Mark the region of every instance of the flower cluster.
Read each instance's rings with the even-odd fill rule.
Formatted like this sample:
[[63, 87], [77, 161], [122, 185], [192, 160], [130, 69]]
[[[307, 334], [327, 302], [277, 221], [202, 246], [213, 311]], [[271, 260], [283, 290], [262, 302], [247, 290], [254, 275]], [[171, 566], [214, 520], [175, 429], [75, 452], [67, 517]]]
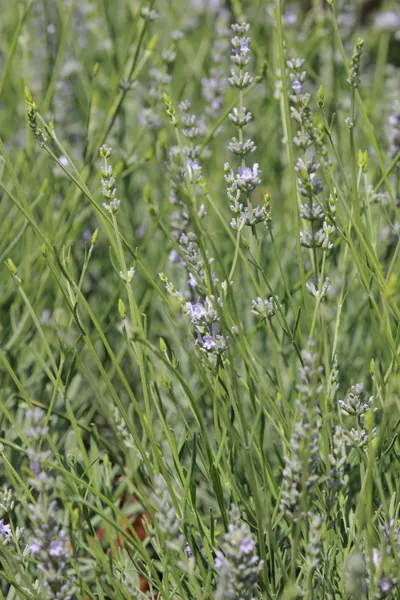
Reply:
[[[69, 600], [74, 598], [75, 588], [72, 581], [67, 578], [67, 562], [72, 550], [66, 533], [60, 526], [56, 516], [56, 502], [48, 503], [45, 494], [40, 493], [38, 504], [30, 505], [29, 516], [35, 536], [29, 547], [30, 554], [37, 562], [37, 568], [40, 574], [40, 585], [46, 600]], [[48, 426], [44, 423], [45, 413], [42, 409], [36, 407], [26, 412], [27, 426], [24, 433], [30, 443], [27, 451], [33, 476], [29, 480], [30, 485], [40, 492], [48, 492], [53, 485], [55, 480], [48, 472], [44, 463], [48, 460], [51, 454], [49, 450], [43, 448], [43, 442], [49, 431]], [[6, 493], [8, 506], [11, 498]], [[5, 497], [3, 493], [3, 505]]]
[[[366, 448], [370, 440], [371, 436], [368, 435], [368, 433], [363, 424], [357, 428], [352, 428], [345, 433], [346, 443], [348, 446], [352, 446], [362, 448]], [[374, 428], [372, 432], [372, 437], [375, 437], [376, 433], [376, 428]]]
[[304, 91], [304, 83], [308, 74], [303, 69], [306, 60], [295, 58], [291, 60], [288, 60], [286, 64], [289, 70], [289, 76], [291, 84], [291, 91], [289, 98], [292, 104], [290, 108], [291, 116], [298, 124], [300, 128], [293, 140], [294, 144], [301, 149], [305, 150], [311, 146], [315, 140], [315, 129], [311, 107], [311, 98], [310, 94]]
[[296, 403], [298, 416], [290, 442], [290, 454], [284, 457], [285, 465], [283, 472], [283, 487], [280, 506], [287, 516], [295, 522], [304, 517], [308, 513], [305, 508], [307, 500], [306, 495], [318, 480], [317, 467], [320, 459], [319, 438], [319, 410], [309, 411], [298, 399]]
[[307, 346], [302, 353], [302, 365], [299, 369], [299, 375], [300, 383], [295, 387], [304, 397], [303, 402], [298, 399], [296, 403], [297, 415], [296, 422], [290, 442], [290, 453], [285, 456], [285, 468], [283, 472], [283, 489], [281, 499], [281, 508], [287, 516], [297, 521], [308, 513], [306, 509], [308, 498], [308, 493], [318, 479], [317, 468], [320, 461], [319, 432], [321, 426], [320, 413], [318, 406], [318, 396], [322, 390], [320, 380], [322, 369], [319, 354], [314, 351], [314, 340], [309, 339]]
[[[190, 317], [196, 339], [195, 344], [199, 346], [200, 350], [205, 353], [211, 358], [221, 354], [226, 350], [227, 344], [227, 340], [220, 332], [218, 309], [217, 307], [222, 305], [221, 298], [215, 299], [215, 296], [204, 296], [202, 300], [197, 297], [196, 302], [186, 302], [182, 293], [176, 289], [173, 284], [163, 272], [159, 274], [161, 280], [165, 285], [167, 292], [177, 300], [181, 307], [183, 312]], [[196, 288], [196, 281], [194, 278], [194, 288]]]
[[[297, 58], [287, 61], [291, 86], [289, 95], [291, 116], [299, 128], [292, 142], [302, 151], [303, 156], [297, 159], [295, 168], [297, 175], [297, 189], [300, 195], [307, 200], [300, 205], [299, 217], [308, 223], [308, 227], [299, 232], [301, 246], [314, 250], [314, 263], [318, 260], [314, 249], [319, 248], [325, 251], [333, 249], [332, 236], [335, 231], [334, 222], [334, 211], [326, 215], [317, 196], [324, 190], [322, 180], [317, 173], [321, 163], [324, 167], [329, 164], [328, 152], [324, 142], [324, 133], [323, 126], [315, 123], [311, 107], [311, 97], [309, 93], [305, 92], [304, 87], [307, 75], [303, 68], [305, 61]], [[317, 277], [317, 279], [306, 284], [307, 291], [319, 301], [326, 297], [331, 289], [329, 278]], [[323, 105], [323, 91], [318, 94], [318, 103]], [[318, 264], [314, 264], [315, 274], [318, 274]], [[311, 146], [318, 157], [311, 153]]]
[[317, 514], [313, 514], [311, 520], [309, 531], [309, 541], [306, 547], [306, 560], [308, 568], [312, 571], [317, 567], [320, 562], [321, 543], [322, 527], [323, 522], [321, 516]]
[[263, 299], [259, 297], [252, 301], [252, 313], [260, 317], [265, 318], [269, 318], [273, 317], [279, 308], [278, 304], [280, 298], [271, 296], [267, 299]]
[[306, 348], [301, 352], [303, 364], [298, 370], [300, 382], [296, 387], [297, 390], [307, 398], [315, 398], [321, 393], [322, 387], [320, 380], [323, 369], [320, 363], [320, 357], [318, 353], [314, 351], [315, 343], [312, 338], [309, 338]]
[[[182, 148], [183, 156], [179, 146], [171, 146], [168, 156], [168, 165], [170, 176], [170, 185], [169, 202], [176, 208], [170, 217], [172, 235], [181, 247], [181, 254], [186, 254], [182, 246], [187, 238], [190, 221], [187, 196], [187, 187], [190, 186], [191, 193], [197, 197], [203, 193], [200, 185], [202, 177], [202, 170], [200, 162], [200, 155], [201, 147], [195, 143], [198, 136], [203, 133], [204, 126], [197, 116], [190, 112], [191, 105], [190, 101], [182, 101], [179, 106], [181, 113], [182, 135], [188, 139], [188, 144]], [[186, 260], [174, 251], [170, 255], [171, 261], [185, 266]], [[197, 212], [197, 217], [200, 219], [206, 216], [206, 212], [202, 203]]]
[[[228, 196], [231, 201], [237, 202], [240, 197], [241, 193], [248, 193], [252, 191], [261, 183], [261, 179], [259, 177], [260, 172], [258, 163], [254, 163], [252, 167], [242, 166], [239, 167], [235, 174], [228, 164], [225, 167], [225, 179], [229, 185], [228, 190]], [[247, 142], [241, 143], [242, 153], [249, 151], [250, 143], [248, 140]], [[236, 140], [234, 137], [233, 139], [236, 145]], [[231, 145], [231, 151], [232, 149], [232, 143]]]
[[119, 275], [124, 282], [128, 284], [132, 281], [135, 274], [135, 269], [132, 267], [129, 268], [125, 274], [123, 271], [120, 271]]
[[311, 95], [303, 89], [308, 74], [303, 69], [306, 60], [295, 58], [286, 62], [289, 72], [289, 76], [291, 87], [289, 98], [291, 102], [290, 111], [292, 119], [296, 122], [299, 128], [293, 139], [293, 143], [299, 148], [305, 151], [313, 145], [322, 165], [329, 165], [328, 151], [324, 141], [324, 131], [323, 124], [315, 124], [311, 107]]
[[44, 424], [45, 412], [38, 407], [26, 411], [26, 415], [28, 426], [25, 431], [25, 436], [30, 440], [31, 444], [27, 450], [27, 454], [30, 460], [30, 468], [32, 472], [32, 476], [29, 480], [30, 485], [39, 491], [47, 488], [52, 482], [52, 477], [47, 471], [44, 465], [45, 461], [49, 459], [51, 452], [43, 447], [43, 438], [47, 435], [49, 430], [48, 426]]
[[364, 449], [367, 445], [376, 434], [376, 427], [374, 427], [368, 432], [365, 421], [367, 414], [371, 414], [377, 409], [373, 409], [374, 396], [367, 397], [364, 388], [364, 384], [360, 383], [350, 387], [350, 391], [345, 400], [339, 400], [338, 404], [343, 414], [355, 418], [357, 423], [357, 428], [352, 428], [345, 432], [346, 444], [350, 446], [356, 446]]
[[400, 549], [400, 533], [399, 524], [395, 519], [391, 519], [389, 523], [382, 525], [380, 529], [383, 534], [383, 538], [380, 550], [374, 548], [372, 552], [372, 561], [367, 557], [367, 569], [369, 578], [369, 582], [373, 584], [376, 593], [370, 597], [374, 600], [379, 600], [392, 597], [392, 593], [396, 591], [400, 583], [398, 564], [398, 560]]
[[347, 456], [345, 448], [345, 439], [342, 427], [336, 426], [333, 436], [331, 450], [330, 454], [328, 456], [329, 462], [331, 466], [326, 483], [330, 493], [327, 499], [327, 504], [330, 509], [333, 506], [337, 503], [338, 493], [345, 485], [345, 476], [344, 471], [347, 460]]
[[217, 354], [223, 353], [226, 349], [226, 341], [224, 336], [220, 335], [218, 322], [219, 316], [215, 306], [217, 304], [221, 305], [221, 299], [216, 300], [213, 296], [210, 297], [206, 296], [203, 302], [198, 302], [194, 303], [188, 302], [185, 307], [186, 314], [189, 315], [197, 336], [197, 342], [202, 350], [208, 353]]
[[10, 524], [5, 524], [3, 519], [1, 519], [0, 522], [0, 544], [4, 546], [8, 544], [12, 539], [11, 527]]
[[13, 510], [14, 506], [13, 491], [7, 488], [4, 488], [0, 493], [0, 511], [3, 513], [7, 513]]
[[373, 403], [374, 397], [370, 396], [367, 400], [363, 382], [350, 387], [350, 391], [345, 400], [339, 400], [338, 402], [343, 414], [359, 417], [364, 416], [367, 411], [371, 409]]
[[138, 121], [141, 127], [146, 130], [159, 130], [162, 126], [162, 122], [161, 118], [153, 108], [149, 107], [145, 107], [139, 112], [138, 117]]
[[[249, 24], [232, 25], [232, 29], [235, 34], [231, 41], [232, 51], [230, 59], [235, 66], [231, 71], [230, 84], [240, 90], [240, 107], [234, 109], [229, 115], [230, 120], [239, 129], [238, 138], [233, 137], [229, 145], [229, 151], [241, 159], [241, 165], [234, 171], [228, 162], [224, 165], [225, 180], [227, 184], [227, 195], [230, 202], [230, 209], [235, 215], [231, 222], [231, 227], [238, 232], [245, 226], [253, 226], [263, 221], [269, 227], [271, 222], [270, 207], [270, 198], [266, 195], [264, 204], [252, 208], [250, 201], [250, 194], [261, 182], [259, 165], [255, 162], [251, 167], [246, 164], [245, 157], [255, 152], [256, 146], [251, 138], [244, 139], [243, 132], [244, 127], [251, 121], [252, 115], [242, 104], [242, 91], [253, 83], [253, 78], [245, 69], [250, 59], [250, 38], [245, 35], [249, 30]], [[243, 195], [246, 200], [246, 206], [241, 200]]]
[[326, 277], [324, 281], [320, 282], [316, 280], [308, 281], [306, 284], [306, 288], [309, 294], [315, 297], [319, 301], [325, 298], [329, 293], [331, 289], [331, 286], [329, 277]]
[[37, 568], [40, 573], [41, 590], [47, 600], [71, 600], [75, 597], [76, 589], [73, 580], [68, 578], [67, 571], [67, 565], [71, 552], [71, 547], [66, 533], [60, 525], [56, 515], [56, 502], [52, 502], [45, 507], [38, 504], [30, 506], [31, 521], [34, 527], [35, 535], [30, 544], [29, 548], [31, 556], [37, 561]]
[[[181, 258], [188, 274], [188, 284], [194, 295], [203, 294], [207, 288], [207, 280], [206, 269], [210, 267], [213, 262], [213, 258], [208, 258], [208, 254], [206, 253], [207, 266], [200, 252], [197, 236], [192, 232], [187, 233], [189, 234], [182, 233], [179, 239], [179, 243], [181, 251]], [[212, 268], [210, 269], [211, 278], [215, 284], [218, 280]]]
[[336, 229], [324, 220], [321, 228], [314, 233], [309, 232], [308, 230], [304, 230], [300, 231], [300, 242], [303, 247], [308, 248], [320, 248], [328, 250], [334, 246], [330, 240], [330, 238]]
[[227, 162], [225, 165], [225, 179], [228, 184], [227, 193], [229, 199], [231, 203], [230, 208], [235, 216], [231, 221], [231, 226], [234, 230], [239, 231], [245, 226], [253, 226], [261, 222], [265, 223], [267, 227], [271, 227], [271, 220], [270, 197], [267, 193], [264, 198], [264, 203], [253, 208], [248, 200], [249, 206], [245, 206], [240, 200], [242, 194], [248, 195], [261, 181], [259, 177], [259, 168], [256, 162], [252, 167], [240, 166], [235, 174]]
[[[188, 242], [194, 244], [197, 237], [190, 229], [190, 220], [188, 211], [178, 192], [178, 188], [174, 185], [170, 192], [169, 199], [170, 203], [176, 208], [170, 216], [170, 225], [172, 237], [178, 242], [181, 251], [180, 254], [175, 250], [171, 251], [169, 258], [172, 263], [176, 263], [185, 266], [185, 260], [182, 255], [186, 253], [185, 249], [184, 249]], [[207, 214], [205, 210], [204, 204], [201, 204], [197, 212], [197, 217], [200, 219], [204, 218]], [[195, 252], [200, 260], [198, 247], [196, 242], [197, 251]]]
[[228, 531], [224, 536], [222, 551], [217, 551], [215, 565], [218, 572], [218, 581], [215, 596], [217, 600], [232, 600], [236, 599], [247, 600], [253, 600], [260, 571], [262, 567], [262, 562], [255, 553], [255, 543], [249, 527], [246, 523], [242, 521], [239, 509], [233, 504], [230, 513], [230, 522], [228, 527]]
[[[309, 160], [298, 159], [295, 167], [297, 175], [298, 192], [308, 201], [300, 205], [299, 214], [300, 218], [308, 223], [308, 229], [304, 229], [299, 232], [301, 246], [312, 249], [319, 248], [325, 251], [331, 250], [333, 247], [332, 237], [335, 231], [334, 220], [335, 222], [335, 211], [336, 207], [332, 200], [329, 204], [329, 212], [327, 216], [320, 203], [317, 199], [317, 195], [323, 190], [322, 181], [317, 175], [317, 171], [320, 167], [314, 154]], [[320, 279], [312, 280], [306, 283], [307, 291], [319, 301], [325, 298], [331, 289], [330, 281], [327, 276], [324, 280]]]
[[111, 214], [115, 214], [118, 210], [120, 206], [120, 201], [116, 196], [115, 178], [113, 176], [113, 169], [112, 165], [108, 163], [108, 158], [111, 156], [112, 150], [109, 146], [103, 145], [100, 149], [100, 155], [104, 162], [101, 168], [101, 173], [102, 177], [101, 181], [102, 189], [102, 194], [106, 201], [103, 203], [103, 207]]
[[144, 6], [141, 10], [141, 15], [143, 19], [150, 21], [154, 21], [158, 19], [159, 15], [158, 11], [147, 6]]
[[233, 31], [236, 35], [231, 39], [232, 50], [231, 57], [231, 62], [238, 67], [238, 70], [231, 68], [231, 77], [229, 81], [230, 84], [241, 89], [247, 87], [252, 83], [253, 79], [247, 71], [243, 73], [243, 68], [247, 66], [250, 60], [249, 54], [250, 50], [250, 38], [245, 35], [251, 27], [246, 23], [242, 24], [233, 24], [231, 27]]
[[[180, 176], [189, 184], [196, 184], [200, 183], [202, 176], [202, 169], [200, 163], [200, 151], [201, 149], [199, 145], [194, 145], [195, 140], [200, 134], [204, 132], [204, 123], [194, 114], [190, 112], [191, 104], [188, 100], [180, 103], [179, 108], [182, 113], [181, 122], [183, 126], [182, 131], [182, 135], [189, 140], [188, 145], [183, 148], [185, 162], [185, 166], [181, 168]], [[196, 189], [196, 194], [201, 191]], [[180, 150], [177, 147], [176, 154]]]
[[300, 242], [303, 247], [310, 248], [321, 248], [325, 250], [330, 250], [333, 246], [331, 238], [336, 228], [328, 222], [324, 211], [318, 202], [315, 201], [316, 196], [322, 191], [322, 180], [315, 175], [319, 165], [314, 155], [310, 160], [305, 161], [300, 158], [297, 162], [295, 167], [298, 175], [298, 192], [309, 201], [300, 205], [299, 216], [310, 223], [311, 231], [307, 230], [300, 231]]
[[[4, 522], [4, 517], [0, 521], [0, 545], [6, 546], [14, 539], [14, 541], [19, 542], [23, 534], [24, 529], [20, 527], [16, 527], [13, 531], [10, 524]], [[13, 493], [11, 489], [5, 488], [0, 492], [0, 514], [4, 515], [11, 512], [14, 508], [14, 504]], [[1, 444], [0, 449], [1, 451]]]
[[376, 592], [372, 597], [375, 600], [382, 600], [389, 597], [390, 598], [392, 593], [397, 589], [400, 582], [396, 565], [394, 560], [389, 556], [384, 560], [379, 550], [374, 547], [372, 560], [373, 562], [373, 572], [371, 573], [372, 569], [369, 569], [371, 579], [374, 580]]
[[196, 115], [190, 113], [191, 103], [187, 100], [179, 103], [179, 108], [183, 114], [181, 118], [181, 121], [185, 127], [182, 130], [182, 135], [190, 140], [194, 140], [199, 134], [198, 120]]
[[[311, 201], [323, 190], [322, 181], [316, 174], [319, 166], [315, 156], [312, 156], [310, 160], [306, 161], [300, 158], [298, 160], [295, 168], [298, 175], [298, 190], [300, 194], [312, 203], [306, 206], [302, 205], [300, 215], [302, 218], [319, 219], [320, 211], [316, 205]], [[321, 216], [324, 217], [323, 211]]]
[[[184, 101], [178, 106], [181, 112], [182, 134], [189, 142], [182, 149], [176, 146], [171, 148], [169, 155], [171, 176], [170, 181], [171, 189], [169, 200], [176, 208], [171, 217], [171, 225], [172, 235], [178, 244], [179, 249], [171, 251], [169, 257], [170, 261], [185, 269], [188, 277], [188, 291], [182, 293], [177, 291], [175, 287], [163, 273], [160, 276], [167, 289], [168, 293], [176, 297], [184, 312], [190, 316], [200, 348], [207, 353], [216, 354], [221, 353], [225, 348], [225, 339], [220, 335], [216, 316], [212, 324], [208, 322], [210, 304], [215, 300], [208, 296], [210, 279], [214, 285], [219, 281], [211, 267], [213, 259], [208, 256], [208, 252], [200, 248], [198, 237], [191, 229], [191, 217], [196, 209], [193, 197], [203, 193], [200, 184], [202, 176], [200, 161], [200, 146], [195, 144], [197, 138], [203, 131], [203, 124], [191, 111], [191, 105], [189, 101]], [[192, 305], [198, 308], [202, 306], [207, 317], [203, 324], [198, 320], [190, 309]], [[197, 218], [202, 220], [206, 215], [205, 206], [201, 204], [197, 211]], [[188, 189], [192, 200], [188, 205]], [[192, 302], [186, 305], [184, 297]]]

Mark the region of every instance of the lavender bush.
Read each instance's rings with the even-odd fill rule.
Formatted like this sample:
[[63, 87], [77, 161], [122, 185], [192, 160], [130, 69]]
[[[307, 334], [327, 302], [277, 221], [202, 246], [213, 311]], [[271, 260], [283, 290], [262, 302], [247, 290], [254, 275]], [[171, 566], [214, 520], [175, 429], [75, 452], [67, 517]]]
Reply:
[[0, 253], [1, 257], [0, 334], [0, 599], [46, 600], [171, 599], [188, 600], [400, 599], [400, 322], [399, 295], [400, 215], [400, 13], [395, 2], [220, 0], [119, 0], [22, 0], [3, 5], [0, 27]]

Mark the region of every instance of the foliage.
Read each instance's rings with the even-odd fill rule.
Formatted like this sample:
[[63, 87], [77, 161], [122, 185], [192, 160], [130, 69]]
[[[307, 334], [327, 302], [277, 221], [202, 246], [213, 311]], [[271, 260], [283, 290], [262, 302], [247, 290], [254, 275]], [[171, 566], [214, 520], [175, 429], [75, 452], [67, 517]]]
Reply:
[[0, 42], [0, 199], [1, 205], [0, 398], [0, 597], [6, 599], [280, 599], [399, 598], [400, 548], [400, 386], [399, 271], [400, 124], [398, 56], [400, 17], [389, 1], [361, 19], [355, 2], [335, 1], [288, 5], [270, 0], [114, 0], [20, 0], [3, 5]]

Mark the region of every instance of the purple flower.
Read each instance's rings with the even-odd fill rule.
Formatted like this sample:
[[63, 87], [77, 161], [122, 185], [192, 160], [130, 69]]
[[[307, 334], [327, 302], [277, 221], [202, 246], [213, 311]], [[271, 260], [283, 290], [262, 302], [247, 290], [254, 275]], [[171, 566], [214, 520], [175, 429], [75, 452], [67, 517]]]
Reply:
[[380, 582], [380, 590], [383, 592], [387, 592], [391, 591], [392, 587], [392, 585], [388, 578], [387, 577], [383, 577]]
[[39, 462], [35, 461], [34, 461], [30, 463], [30, 467], [35, 474], [35, 475], [39, 475], [40, 471], [40, 466]]
[[215, 567], [218, 569], [222, 568], [226, 562], [225, 559], [224, 555], [219, 551], [217, 551], [216, 556], [215, 563]]
[[[242, 166], [238, 168], [238, 171], [231, 186], [228, 190], [229, 192], [237, 190], [247, 193], [255, 189], [257, 185], [261, 183], [259, 176], [260, 171], [257, 162], [252, 167]], [[231, 173], [227, 173], [226, 177], [225, 177], [229, 184], [229, 178], [231, 177]]]
[[55, 540], [50, 543], [49, 548], [49, 552], [50, 556], [58, 557], [62, 555], [64, 551], [64, 544], [60, 541]]
[[254, 542], [250, 534], [249, 536], [243, 539], [240, 545], [240, 550], [245, 554], [249, 554], [253, 552], [254, 548]]
[[259, 172], [258, 165], [259, 164], [255, 163], [252, 168], [248, 167], [239, 167], [238, 172], [241, 178], [245, 181], [251, 181], [252, 179], [257, 177]]
[[253, 593], [257, 584], [258, 576], [262, 566], [262, 562], [256, 554], [254, 554], [255, 546], [249, 527], [246, 523], [241, 520], [240, 511], [236, 506], [232, 505], [230, 513], [230, 523], [228, 527], [228, 531], [223, 537], [222, 551], [216, 552], [216, 556], [215, 565], [218, 570], [218, 582], [215, 596], [217, 600], [224, 600], [236, 598], [248, 599], [253, 598]]
[[37, 558], [36, 569], [43, 583], [45, 598], [61, 598], [65, 600], [71, 600], [76, 597], [74, 581], [67, 574], [67, 565], [71, 550], [66, 532], [61, 528], [57, 514], [57, 504], [53, 501], [44, 505], [39, 503], [34, 506], [30, 505], [32, 528], [35, 532], [35, 536], [31, 541], [29, 548], [31, 554]]
[[91, 241], [93, 233], [91, 230], [87, 229], [86, 228], [83, 232], [82, 237], [84, 241]]
[[29, 547], [30, 552], [33, 554], [38, 554], [41, 550], [42, 547], [40, 542], [35, 538], [34, 538], [30, 546]]
[[296, 95], [300, 95], [301, 94], [303, 90], [303, 86], [299, 80], [297, 79], [295, 79], [292, 84], [292, 88]]
[[380, 554], [379, 552], [375, 547], [372, 552], [372, 560], [376, 570], [378, 570], [380, 565]]
[[250, 180], [252, 177], [252, 169], [249, 167], [239, 167], [238, 171], [241, 178], [245, 180]]
[[198, 287], [198, 283], [192, 273], [189, 273], [189, 277], [188, 282], [189, 286], [194, 288]]
[[249, 39], [244, 39], [240, 44], [240, 52], [246, 54], [250, 51], [249, 44]]
[[184, 36], [183, 32], [177, 29], [171, 31], [171, 37], [174, 41], [178, 41], [178, 40], [183, 38]]
[[375, 18], [375, 24], [376, 28], [382, 31], [397, 31], [400, 27], [400, 11], [394, 12], [396, 11], [388, 11], [378, 14]]
[[193, 304], [189, 303], [190, 306], [189, 311], [191, 316], [197, 318], [195, 319], [200, 319], [204, 317], [205, 315], [205, 310], [202, 304], [200, 303]]
[[249, 44], [249, 38], [241, 38], [243, 39], [238, 39], [238, 41], [237, 46], [233, 48], [233, 54], [238, 55], [236, 54], [241, 54], [245, 55], [250, 51]]
[[196, 160], [188, 159], [186, 162], [187, 174], [189, 181], [194, 182], [200, 181], [199, 180], [201, 176], [201, 167], [197, 161]]
[[288, 6], [286, 13], [283, 15], [282, 20], [285, 25], [292, 25], [296, 23], [297, 21], [296, 9], [294, 5], [293, 4]]
[[214, 348], [215, 346], [215, 342], [213, 338], [211, 336], [207, 335], [203, 337], [203, 346], [206, 350], [210, 350]]
[[4, 520], [2, 518], [0, 521], [0, 536], [4, 536], [3, 535], [7, 537], [11, 535], [11, 526], [8, 524], [4, 524]]

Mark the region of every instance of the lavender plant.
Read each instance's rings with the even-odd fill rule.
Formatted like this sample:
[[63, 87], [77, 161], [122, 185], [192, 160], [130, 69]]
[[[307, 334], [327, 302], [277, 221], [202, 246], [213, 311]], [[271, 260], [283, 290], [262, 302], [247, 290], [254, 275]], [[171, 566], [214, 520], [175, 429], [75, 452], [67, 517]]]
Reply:
[[398, 599], [400, 582], [399, 393], [399, 287], [400, 221], [398, 20], [393, 2], [306, 2], [290, 4], [243, 0], [148, 0], [37, 2], [4, 3], [0, 25], [0, 264], [0, 598], [23, 599], [257, 600], [266, 599]]
[[215, 597], [221, 600], [226, 600], [234, 598], [252, 599], [255, 589], [262, 563], [254, 552], [255, 544], [249, 528], [240, 518], [240, 512], [236, 506], [232, 505], [229, 516], [230, 520], [228, 531], [224, 537], [223, 552], [219, 551], [217, 552], [215, 565], [219, 573]]

